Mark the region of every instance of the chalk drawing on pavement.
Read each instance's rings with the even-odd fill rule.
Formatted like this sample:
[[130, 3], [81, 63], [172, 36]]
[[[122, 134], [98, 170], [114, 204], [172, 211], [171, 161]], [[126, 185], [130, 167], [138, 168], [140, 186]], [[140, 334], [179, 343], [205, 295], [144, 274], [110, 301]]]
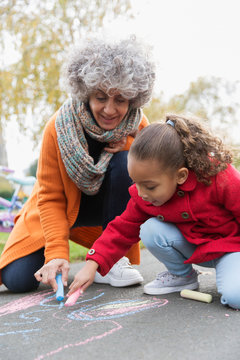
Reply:
[[[88, 337], [84, 338], [82, 334], [80, 340], [68, 344], [64, 344], [59, 339], [59, 346], [44, 354], [39, 355], [33, 360], [40, 360], [44, 359], [71, 348], [86, 345], [94, 341], [100, 340], [122, 329], [124, 327], [117, 322], [123, 317], [136, 315], [137, 313], [151, 309], [162, 307], [169, 302], [165, 299], [155, 298], [145, 299], [147, 298], [135, 299], [119, 299], [110, 302], [106, 302], [105, 294], [102, 290], [98, 290], [96, 295], [92, 297], [88, 297], [88, 293], [84, 293], [79, 299], [74, 306], [68, 308], [64, 307], [64, 302], [57, 302], [55, 295], [52, 291], [44, 290], [7, 303], [0, 307], [0, 317], [6, 317], [1, 319], [1, 325], [0, 337], [18, 335], [22, 335], [26, 341], [31, 342], [31, 336], [35, 336], [41, 332], [44, 328], [42, 315], [47, 312], [50, 321], [51, 317], [62, 322], [58, 329], [63, 333], [70, 330], [72, 323], [78, 321], [82, 329], [86, 328], [90, 329], [92, 325], [94, 332]], [[7, 328], [5, 332], [2, 330], [5, 325]], [[104, 323], [104, 329], [101, 327]], [[11, 331], [8, 330], [11, 325]], [[95, 326], [99, 323], [99, 327]], [[31, 310], [26, 312], [27, 309]]]

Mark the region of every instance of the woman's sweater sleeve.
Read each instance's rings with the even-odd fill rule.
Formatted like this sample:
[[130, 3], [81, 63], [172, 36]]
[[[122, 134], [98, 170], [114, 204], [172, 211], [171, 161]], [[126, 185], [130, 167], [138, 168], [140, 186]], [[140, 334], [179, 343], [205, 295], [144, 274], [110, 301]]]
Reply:
[[69, 226], [66, 213], [67, 201], [64, 189], [64, 186], [59, 165], [60, 157], [58, 154], [59, 151], [56, 139], [54, 135], [55, 127], [55, 121], [50, 121], [46, 127], [44, 132], [39, 161], [38, 166], [37, 176], [39, 183], [39, 188], [37, 205], [39, 212], [41, 225], [46, 243], [45, 250], [45, 256], [46, 262], [56, 258], [60, 258], [69, 259], [69, 246], [68, 242], [69, 236]]

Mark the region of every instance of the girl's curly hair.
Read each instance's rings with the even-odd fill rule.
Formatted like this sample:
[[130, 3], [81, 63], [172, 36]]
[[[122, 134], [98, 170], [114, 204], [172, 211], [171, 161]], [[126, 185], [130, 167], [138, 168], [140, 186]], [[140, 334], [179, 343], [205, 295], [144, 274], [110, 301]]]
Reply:
[[223, 143], [221, 139], [213, 135], [203, 124], [203, 120], [193, 117], [188, 117], [180, 115], [168, 114], [164, 123], [154, 123], [145, 128], [138, 134], [131, 147], [129, 153], [140, 160], [153, 159], [157, 159], [163, 168], [175, 171], [184, 166], [194, 171], [197, 177], [198, 181], [202, 182], [208, 186], [211, 182], [211, 176], [214, 176], [221, 171], [227, 168], [228, 164], [232, 162], [232, 153]]
[[65, 77], [72, 97], [84, 102], [87, 102], [91, 93], [97, 89], [101, 89], [109, 95], [113, 95], [113, 90], [119, 91], [122, 96], [129, 100], [132, 108], [137, 108], [141, 107], [150, 101], [153, 89], [155, 77], [155, 67], [149, 56], [149, 49], [145, 48], [138, 42], [133, 35], [128, 39], [113, 43], [97, 38], [86, 40], [81, 46], [74, 48], [65, 67]]

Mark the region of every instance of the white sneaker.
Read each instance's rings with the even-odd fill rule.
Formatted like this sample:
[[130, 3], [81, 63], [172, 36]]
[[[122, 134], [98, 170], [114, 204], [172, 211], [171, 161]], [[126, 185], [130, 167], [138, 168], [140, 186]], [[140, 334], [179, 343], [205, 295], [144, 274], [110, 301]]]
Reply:
[[96, 273], [95, 277], [94, 282], [99, 283], [106, 284], [110, 284], [111, 286], [118, 287], [124, 287], [136, 284], [143, 282], [143, 278], [139, 272], [139, 271], [133, 268], [129, 262], [128, 258], [127, 257], [123, 257], [116, 263], [114, 265], [107, 274], [108, 275], [103, 276], [97, 272]]

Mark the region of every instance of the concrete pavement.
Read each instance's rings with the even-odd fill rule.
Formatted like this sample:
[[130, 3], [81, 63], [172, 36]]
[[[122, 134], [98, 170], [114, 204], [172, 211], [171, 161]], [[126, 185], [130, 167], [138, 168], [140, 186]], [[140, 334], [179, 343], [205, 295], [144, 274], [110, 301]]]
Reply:
[[[215, 280], [215, 270], [195, 267], [204, 273], [199, 276], [200, 284], [200, 291], [211, 293], [214, 301], [210, 304], [184, 299], [177, 293], [155, 297], [143, 294], [143, 285], [139, 285], [125, 288], [114, 288], [107, 285], [93, 284], [83, 295], [73, 307], [63, 307], [64, 303], [58, 303], [52, 291], [44, 285], [40, 285], [38, 291], [25, 294], [13, 294], [8, 292], [4, 286], [0, 286], [0, 359], [9, 360], [72, 359], [129, 360], [150, 360], [154, 359], [175, 360], [238, 360], [240, 351], [239, 331], [240, 327], [240, 312], [221, 305], [216, 289]], [[164, 270], [164, 266], [157, 261], [147, 250], [142, 250], [141, 259], [141, 264], [138, 268], [144, 278], [144, 283], [151, 281], [157, 273]], [[70, 281], [75, 273], [84, 263], [71, 264]]]

